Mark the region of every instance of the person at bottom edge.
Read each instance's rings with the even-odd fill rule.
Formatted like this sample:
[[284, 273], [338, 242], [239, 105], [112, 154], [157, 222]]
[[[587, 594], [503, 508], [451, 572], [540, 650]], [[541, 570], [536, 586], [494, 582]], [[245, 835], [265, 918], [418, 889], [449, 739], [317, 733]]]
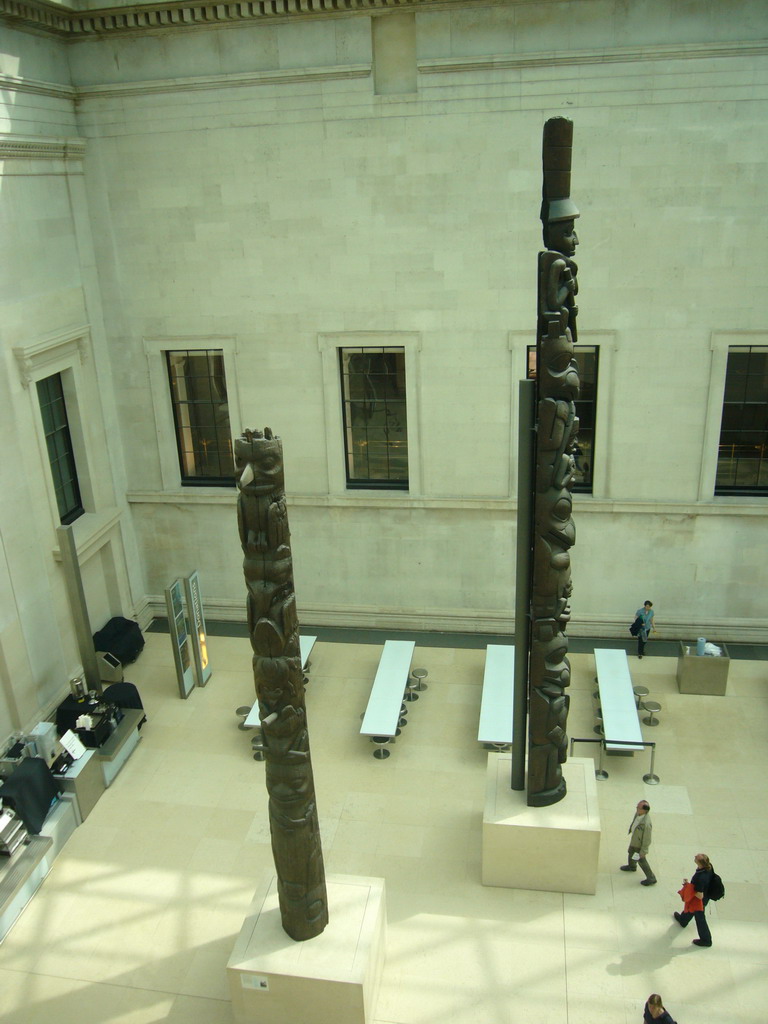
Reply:
[[647, 860], [647, 854], [652, 838], [652, 825], [649, 812], [650, 806], [647, 801], [641, 800], [637, 805], [635, 815], [629, 829], [630, 840], [628, 850], [628, 859], [627, 864], [621, 866], [621, 871], [636, 871], [638, 863], [646, 877], [641, 883], [644, 887], [656, 884], [657, 880], [654, 873]]
[[660, 995], [654, 993], [649, 996], [645, 1006], [643, 1016], [644, 1024], [671, 1024], [676, 1024], [672, 1017], [664, 1007]]
[[711, 883], [714, 869], [707, 855], [698, 853], [695, 857], [696, 870], [690, 881], [683, 879], [683, 886], [679, 893], [684, 902], [684, 909], [683, 913], [674, 912], [674, 918], [684, 929], [693, 917], [696, 921], [698, 938], [693, 940], [693, 944], [700, 947], [710, 947], [712, 943], [711, 933], [705, 915], [705, 908], [709, 901], [708, 891]]

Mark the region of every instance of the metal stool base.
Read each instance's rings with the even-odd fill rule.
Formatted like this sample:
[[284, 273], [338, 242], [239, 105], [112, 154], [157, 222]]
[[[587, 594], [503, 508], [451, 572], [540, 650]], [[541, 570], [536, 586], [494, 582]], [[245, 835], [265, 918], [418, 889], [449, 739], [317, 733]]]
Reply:
[[416, 684], [413, 687], [414, 690], [420, 692], [426, 691], [429, 687], [423, 681], [429, 673], [424, 669], [417, 669], [411, 671], [411, 677], [417, 680]]

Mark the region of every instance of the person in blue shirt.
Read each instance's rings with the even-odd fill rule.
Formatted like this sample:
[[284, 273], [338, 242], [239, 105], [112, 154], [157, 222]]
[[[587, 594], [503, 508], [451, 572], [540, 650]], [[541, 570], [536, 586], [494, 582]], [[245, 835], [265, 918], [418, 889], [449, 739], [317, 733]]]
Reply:
[[654, 618], [654, 613], [652, 609], [652, 601], [646, 600], [642, 608], [637, 610], [636, 617], [640, 619], [642, 624], [637, 634], [638, 650], [638, 658], [642, 658], [644, 653], [645, 645], [648, 639], [650, 631], [655, 631]]

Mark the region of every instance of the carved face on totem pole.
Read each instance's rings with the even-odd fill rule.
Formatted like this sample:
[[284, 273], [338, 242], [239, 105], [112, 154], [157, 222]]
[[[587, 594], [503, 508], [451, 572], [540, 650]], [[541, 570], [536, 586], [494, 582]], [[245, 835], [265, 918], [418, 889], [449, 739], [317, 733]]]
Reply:
[[264, 432], [247, 430], [234, 442], [234, 453], [237, 484], [241, 492], [253, 495], [262, 495], [272, 493], [280, 493], [284, 491], [284, 480], [282, 448], [279, 438], [274, 437], [270, 429], [265, 427]]
[[[292, 638], [298, 643], [298, 623], [296, 614], [289, 532], [285, 499], [282, 449], [280, 441], [266, 427], [264, 432], [246, 431], [235, 443], [234, 450], [237, 479], [242, 498], [238, 508], [240, 533], [244, 554], [244, 573], [249, 590], [248, 613], [249, 630], [256, 650], [274, 658], [284, 654]], [[274, 677], [264, 687], [274, 690]]]
[[575, 254], [576, 247], [579, 243], [575, 227], [575, 219], [568, 219], [548, 222], [545, 233], [545, 244], [547, 249], [559, 252], [570, 260]]

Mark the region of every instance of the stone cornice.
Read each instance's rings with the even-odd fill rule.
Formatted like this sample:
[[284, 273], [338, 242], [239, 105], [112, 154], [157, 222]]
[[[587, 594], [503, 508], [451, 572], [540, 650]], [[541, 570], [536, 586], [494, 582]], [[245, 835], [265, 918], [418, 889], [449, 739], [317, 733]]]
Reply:
[[[206, 0], [196, 3], [171, 1], [79, 11], [63, 5], [48, 3], [43, 0], [0, 0], [0, 19], [13, 24], [20, 29], [65, 37], [74, 40], [107, 34], [204, 26], [256, 20], [276, 20], [364, 13], [388, 10], [404, 10], [428, 7], [452, 7], [467, 0], [236, 0], [232, 2], [217, 2]], [[486, 6], [493, 6], [501, 0], [478, 0]]]
[[[518, 507], [516, 498], [478, 497], [414, 498], [403, 492], [360, 492], [338, 494], [313, 494], [289, 493], [290, 506], [351, 511], [370, 508], [411, 510], [421, 509], [507, 515]], [[633, 517], [645, 515], [691, 519], [701, 516], [728, 517], [758, 517], [765, 520], [768, 511], [768, 501], [764, 498], [719, 497], [699, 502], [665, 501], [656, 502], [594, 498], [584, 494], [574, 494], [579, 514], [611, 516], [622, 515]], [[125, 495], [130, 505], [168, 504], [177, 507], [187, 505], [225, 505], [231, 508], [235, 487], [234, 482], [231, 487], [211, 488], [192, 487], [166, 491], [156, 490], [134, 490]]]
[[[372, 74], [371, 64], [365, 64], [277, 69], [227, 74], [76, 86], [46, 82], [0, 74], [0, 90], [46, 96], [77, 103], [86, 99], [248, 87], [335, 80], [367, 78]], [[579, 66], [624, 62], [744, 57], [768, 54], [768, 42], [745, 41], [716, 44], [690, 44], [553, 52], [426, 59], [418, 60], [418, 73], [426, 75], [458, 73], [498, 72], [503, 70], [572, 65]], [[47, 141], [0, 135], [0, 156], [56, 155]], [[77, 145], [77, 140], [53, 140], [53, 146], [65, 143], [71, 147]], [[46, 146], [46, 152], [33, 153], [31, 147]], [[79, 155], [71, 148], [63, 155], [69, 157]]]
[[754, 56], [768, 54], [768, 40], [753, 41], [719, 42], [696, 44], [667, 44], [627, 47], [614, 47], [591, 50], [580, 50], [458, 57], [418, 60], [418, 69], [421, 74], [434, 74], [501, 70], [543, 66], [587, 65], [656, 60], [672, 60]]
[[210, 89], [235, 88], [264, 85], [276, 85], [369, 77], [372, 73], [370, 64], [358, 65], [332, 66], [321, 68], [303, 68], [205, 76], [195, 76], [188, 78], [88, 86], [77, 88], [77, 101], [99, 97], [141, 95], [164, 93], [190, 92]]
[[77, 92], [74, 86], [40, 81], [32, 79], [0, 74], [0, 88], [7, 92], [21, 92], [27, 94], [45, 96], [72, 101], [76, 100]]
[[67, 138], [60, 138], [25, 136], [9, 134], [0, 134], [0, 159], [20, 159], [75, 160], [81, 159], [85, 155], [86, 147], [86, 139], [77, 137]]

